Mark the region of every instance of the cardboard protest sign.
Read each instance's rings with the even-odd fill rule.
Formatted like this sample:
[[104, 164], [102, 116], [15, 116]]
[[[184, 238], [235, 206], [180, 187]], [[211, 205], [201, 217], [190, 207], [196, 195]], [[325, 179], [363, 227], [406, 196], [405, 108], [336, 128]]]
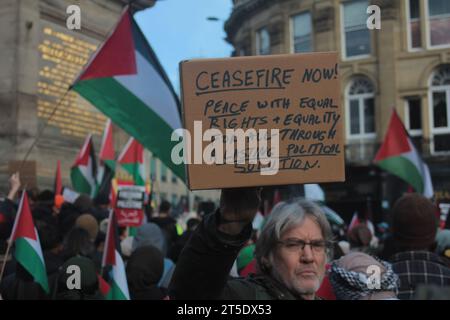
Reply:
[[117, 222], [120, 227], [136, 226], [140, 226], [143, 221], [144, 211], [145, 187], [143, 186], [128, 185], [130, 186], [121, 185], [123, 186], [118, 186], [116, 203], [115, 207], [115, 211]]
[[179, 139], [180, 143], [172, 151], [172, 160], [187, 163], [188, 186], [191, 190], [254, 186], [344, 181], [344, 121], [340, 98], [340, 83], [338, 69], [338, 53], [324, 53], [299, 54], [192, 60], [180, 62], [184, 129], [178, 133], [184, 137]]

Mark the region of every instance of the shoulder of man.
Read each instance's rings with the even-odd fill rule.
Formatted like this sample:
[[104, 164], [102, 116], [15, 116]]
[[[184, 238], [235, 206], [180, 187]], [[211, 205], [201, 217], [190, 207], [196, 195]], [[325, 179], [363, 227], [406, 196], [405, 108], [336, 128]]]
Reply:
[[262, 283], [251, 278], [236, 278], [228, 280], [226, 285], [222, 294], [222, 299], [254, 300], [263, 299], [269, 300], [273, 299], [270, 294], [262, 284]]
[[236, 299], [259, 300], [290, 300], [295, 299], [293, 296], [275, 285], [269, 278], [263, 275], [251, 275], [245, 278], [237, 278], [229, 280], [222, 295], [222, 299]]

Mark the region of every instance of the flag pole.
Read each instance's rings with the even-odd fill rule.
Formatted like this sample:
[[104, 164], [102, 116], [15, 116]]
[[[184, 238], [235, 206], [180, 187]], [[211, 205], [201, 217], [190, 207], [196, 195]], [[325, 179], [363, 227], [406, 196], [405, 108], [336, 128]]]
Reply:
[[0, 276], [0, 283], [3, 278], [3, 276], [6, 264], [9, 254], [10, 249], [12, 245], [12, 241], [8, 241], [8, 245], [7, 248], [2, 265]]

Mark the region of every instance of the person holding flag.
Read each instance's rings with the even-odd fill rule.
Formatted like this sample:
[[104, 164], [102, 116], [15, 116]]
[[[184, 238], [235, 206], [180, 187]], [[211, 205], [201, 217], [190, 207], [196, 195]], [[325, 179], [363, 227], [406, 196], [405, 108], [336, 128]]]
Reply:
[[[10, 238], [6, 254], [7, 257], [12, 246], [14, 246], [13, 255], [17, 262], [16, 268], [16, 272], [14, 281], [8, 284], [2, 284], [2, 296], [6, 299], [47, 299], [50, 292], [44, 259], [38, 233], [35, 227], [30, 208], [27, 193], [23, 191]], [[5, 261], [2, 266], [0, 280], [2, 279], [5, 267]]]

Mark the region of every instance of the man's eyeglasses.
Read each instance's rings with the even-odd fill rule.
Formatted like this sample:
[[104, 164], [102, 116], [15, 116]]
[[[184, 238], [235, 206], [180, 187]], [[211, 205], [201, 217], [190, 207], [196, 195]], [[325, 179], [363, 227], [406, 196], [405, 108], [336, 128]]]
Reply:
[[278, 241], [279, 245], [280, 244], [290, 252], [299, 252], [304, 250], [306, 245], [310, 246], [312, 252], [317, 253], [323, 253], [328, 249], [332, 247], [332, 243], [328, 241], [320, 240], [315, 240], [308, 242], [305, 241], [300, 239], [291, 239], [283, 241]]

